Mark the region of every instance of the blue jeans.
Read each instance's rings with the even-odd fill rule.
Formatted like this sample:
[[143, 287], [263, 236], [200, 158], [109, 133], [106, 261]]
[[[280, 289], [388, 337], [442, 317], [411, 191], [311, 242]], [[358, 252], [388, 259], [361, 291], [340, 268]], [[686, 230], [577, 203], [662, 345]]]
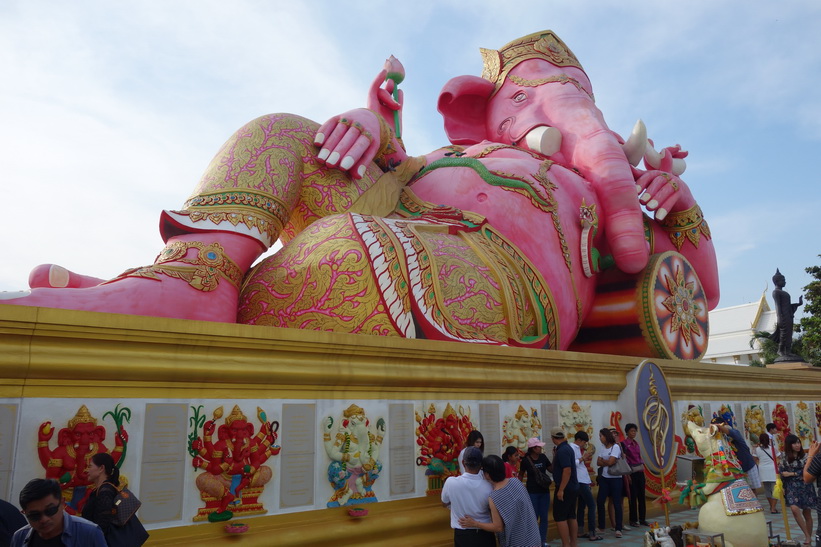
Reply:
[[550, 503], [550, 492], [544, 493], [529, 493], [530, 498], [538, 521], [539, 521], [539, 532], [541, 537], [542, 545], [547, 542], [548, 515]]
[[615, 516], [616, 521], [615, 526], [617, 531], [622, 531], [623, 519], [622, 494], [623, 490], [623, 477], [607, 478], [603, 477], [599, 477], [599, 487], [597, 499], [598, 520], [600, 529], [605, 529], [605, 518], [607, 514], [605, 507], [606, 498], [610, 497], [614, 506]]
[[578, 531], [584, 530], [584, 513], [586, 507], [588, 514], [588, 532], [591, 536], [595, 534], [596, 524], [596, 503], [593, 497], [590, 484], [579, 483], [577, 507], [577, 515]]

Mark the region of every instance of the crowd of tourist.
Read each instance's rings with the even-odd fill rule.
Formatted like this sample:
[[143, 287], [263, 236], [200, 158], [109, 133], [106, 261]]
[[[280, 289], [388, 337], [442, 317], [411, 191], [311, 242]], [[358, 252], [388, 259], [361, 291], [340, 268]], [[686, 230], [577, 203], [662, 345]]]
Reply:
[[[599, 432], [600, 446], [595, 450], [589, 447], [590, 437], [585, 431], [577, 431], [573, 438], [568, 438], [560, 426], [550, 430], [550, 446], [536, 437], [528, 439], [525, 452], [513, 446], [506, 447], [501, 458], [496, 455], [485, 455], [483, 436], [477, 431], [472, 432], [459, 458], [465, 474], [447, 479], [442, 490], [442, 503], [451, 510], [451, 526], [454, 531], [454, 545], [461, 547], [495, 545], [496, 539], [501, 547], [548, 547], [548, 524], [551, 513], [563, 547], [576, 547], [580, 538], [599, 542], [605, 533], [605, 516], [608, 511], [612, 531], [617, 538], [632, 527], [647, 526], [646, 517], [644, 467], [636, 436], [637, 426], [629, 423], [626, 428], [627, 440], [618, 442], [616, 429], [606, 428]], [[614, 475], [609, 469], [623, 452], [631, 468], [628, 475]], [[622, 523], [624, 497], [630, 500], [629, 509], [630, 526]], [[591, 466], [594, 451], [599, 454], [596, 461], [598, 469], [594, 480]], [[593, 498], [592, 487], [598, 484], [598, 499]]]

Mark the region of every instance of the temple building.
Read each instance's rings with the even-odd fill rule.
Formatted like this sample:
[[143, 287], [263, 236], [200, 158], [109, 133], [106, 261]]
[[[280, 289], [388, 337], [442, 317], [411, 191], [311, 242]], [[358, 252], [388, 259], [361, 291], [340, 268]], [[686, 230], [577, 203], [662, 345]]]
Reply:
[[710, 334], [708, 348], [701, 362], [747, 366], [756, 359], [763, 362], [759, 342], [755, 341], [751, 347], [750, 342], [755, 332], [760, 331], [772, 332], [776, 323], [776, 313], [771, 308], [763, 291], [760, 299], [756, 302], [723, 308], [717, 308], [709, 312]]

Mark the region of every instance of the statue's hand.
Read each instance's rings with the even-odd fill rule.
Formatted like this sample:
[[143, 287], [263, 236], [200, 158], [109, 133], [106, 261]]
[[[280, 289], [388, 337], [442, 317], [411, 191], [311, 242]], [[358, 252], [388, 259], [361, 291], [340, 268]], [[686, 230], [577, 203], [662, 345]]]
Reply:
[[38, 431], [38, 442], [49, 441], [53, 437], [54, 431], [50, 421], [42, 423]]
[[375, 158], [383, 143], [380, 142], [380, 124], [375, 113], [366, 109], [355, 109], [333, 117], [320, 126], [315, 137], [314, 144], [321, 147], [318, 156], [319, 162], [331, 167], [347, 172], [354, 178], [361, 179], [371, 161]]
[[204, 427], [204, 434], [208, 435], [212, 435], [214, 433], [215, 429], [215, 423], [213, 420], [209, 420], [207, 421], [206, 421], [203, 427]]
[[633, 167], [633, 172], [636, 182], [636, 186], [640, 201], [648, 211], [655, 213], [655, 220], [662, 221], [672, 211], [680, 211], [692, 207], [696, 203], [688, 186], [681, 178], [665, 171], [657, 170], [643, 171]]
[[[395, 89], [404, 77], [404, 67], [397, 59], [392, 56], [387, 61], [372, 83], [366, 101], [366, 107], [380, 115], [395, 132], [395, 113], [399, 113], [400, 120], [404, 99], [403, 91]], [[392, 96], [395, 90], [398, 97], [398, 101]]]
[[196, 440], [192, 441], [191, 445], [192, 449], [198, 452], [203, 448], [203, 443], [201, 439], [197, 438]]
[[115, 433], [115, 445], [121, 446], [123, 444], [128, 442], [128, 435], [125, 429], [120, 429], [119, 433]]

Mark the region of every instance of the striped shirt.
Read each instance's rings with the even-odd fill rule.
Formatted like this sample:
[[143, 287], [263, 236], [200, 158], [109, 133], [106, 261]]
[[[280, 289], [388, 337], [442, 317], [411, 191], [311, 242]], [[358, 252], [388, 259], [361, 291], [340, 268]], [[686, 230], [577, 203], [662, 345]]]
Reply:
[[541, 540], [534, 510], [527, 490], [521, 482], [509, 479], [507, 484], [503, 487], [490, 493], [490, 498], [493, 502], [503, 521], [504, 527], [502, 532], [496, 533], [501, 547], [541, 547]]

